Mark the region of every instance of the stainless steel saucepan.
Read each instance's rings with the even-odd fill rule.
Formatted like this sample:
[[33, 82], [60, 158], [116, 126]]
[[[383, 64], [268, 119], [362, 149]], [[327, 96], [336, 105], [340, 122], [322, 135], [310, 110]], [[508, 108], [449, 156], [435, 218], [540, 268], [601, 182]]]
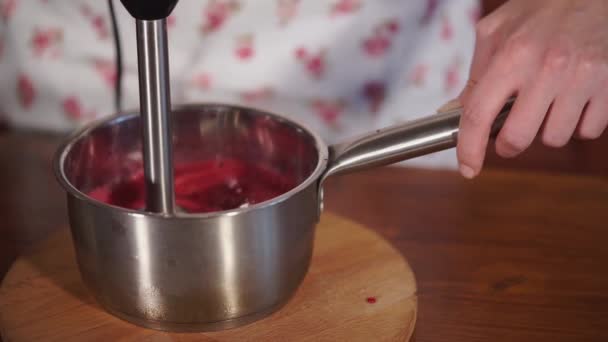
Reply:
[[[295, 188], [273, 199], [244, 208], [204, 214], [177, 213], [165, 215], [122, 208], [98, 202], [87, 195], [92, 189], [125, 177], [142, 168], [140, 119], [137, 112], [108, 118], [85, 127], [67, 140], [57, 153], [54, 164], [58, 180], [67, 192], [70, 226], [80, 271], [85, 282], [102, 306], [111, 313], [136, 324], [156, 329], [175, 331], [198, 331], [230, 328], [251, 322], [275, 311], [288, 301], [307, 273], [312, 254], [314, 231], [322, 210], [322, 183], [329, 176], [391, 163], [454, 147], [457, 139], [461, 108], [416, 121], [374, 132], [342, 144], [328, 146], [314, 132], [287, 118], [256, 109], [228, 105], [204, 104], [179, 107], [173, 111], [173, 164], [225, 157], [265, 164], [278, 172], [295, 177], [298, 183]], [[498, 130], [512, 103], [512, 99], [505, 106], [495, 125]]]

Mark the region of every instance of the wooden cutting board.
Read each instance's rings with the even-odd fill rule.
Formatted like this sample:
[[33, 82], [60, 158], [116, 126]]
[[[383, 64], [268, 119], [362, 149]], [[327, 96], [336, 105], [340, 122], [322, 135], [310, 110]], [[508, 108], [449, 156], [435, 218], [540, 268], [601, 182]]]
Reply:
[[326, 213], [319, 224], [311, 268], [299, 290], [287, 305], [267, 318], [239, 328], [211, 333], [174, 334], [141, 328], [109, 315], [97, 305], [80, 280], [68, 229], [55, 235], [30, 253], [18, 259], [7, 274], [0, 289], [0, 331], [5, 342], [34, 341], [280, 341], [408, 341], [414, 329], [417, 311], [416, 285], [412, 271], [402, 256], [377, 234], [348, 220]]

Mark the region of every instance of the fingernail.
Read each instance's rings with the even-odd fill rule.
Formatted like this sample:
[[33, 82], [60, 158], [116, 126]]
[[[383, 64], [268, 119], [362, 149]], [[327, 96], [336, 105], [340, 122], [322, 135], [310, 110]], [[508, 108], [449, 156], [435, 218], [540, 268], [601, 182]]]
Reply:
[[470, 179], [474, 178], [475, 176], [475, 171], [470, 167], [466, 165], [462, 164], [460, 166], [460, 172], [465, 178]]

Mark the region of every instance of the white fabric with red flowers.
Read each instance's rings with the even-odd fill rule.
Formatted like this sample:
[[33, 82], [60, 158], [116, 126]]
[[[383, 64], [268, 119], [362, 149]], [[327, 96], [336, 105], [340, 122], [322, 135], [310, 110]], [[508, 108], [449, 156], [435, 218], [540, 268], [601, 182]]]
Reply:
[[[479, 0], [338, 0], [316, 1], [290, 0], [181, 0], [168, 21], [169, 30], [172, 104], [202, 101], [210, 101], [246, 104], [279, 112], [302, 122], [319, 133], [331, 143], [374, 129], [432, 114], [444, 103], [458, 95], [465, 83], [474, 44], [474, 24], [479, 12]], [[107, 1], [91, 0], [0, 0], [0, 115], [13, 126], [64, 131], [73, 129], [94, 119], [114, 112], [115, 50]], [[138, 87], [134, 21], [117, 0], [115, 4], [121, 34], [124, 57], [124, 108], [138, 107]], [[451, 150], [412, 160], [407, 164], [431, 167], [456, 167], [455, 151]]]

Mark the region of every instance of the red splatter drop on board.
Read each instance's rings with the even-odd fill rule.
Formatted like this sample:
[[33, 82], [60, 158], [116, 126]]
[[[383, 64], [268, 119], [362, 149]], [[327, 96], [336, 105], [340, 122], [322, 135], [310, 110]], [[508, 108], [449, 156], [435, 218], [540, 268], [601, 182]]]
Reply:
[[375, 297], [367, 297], [366, 300], [367, 303], [370, 304], [375, 304], [377, 302], [377, 298]]
[[36, 94], [33, 83], [29, 77], [25, 74], [21, 74], [18, 78], [17, 85], [17, 93], [22, 109], [29, 109], [32, 105], [35, 99]]
[[353, 13], [357, 11], [361, 6], [360, 0], [339, 0], [335, 3], [334, 3], [331, 9], [331, 17], [335, 17], [341, 15], [345, 15]]

